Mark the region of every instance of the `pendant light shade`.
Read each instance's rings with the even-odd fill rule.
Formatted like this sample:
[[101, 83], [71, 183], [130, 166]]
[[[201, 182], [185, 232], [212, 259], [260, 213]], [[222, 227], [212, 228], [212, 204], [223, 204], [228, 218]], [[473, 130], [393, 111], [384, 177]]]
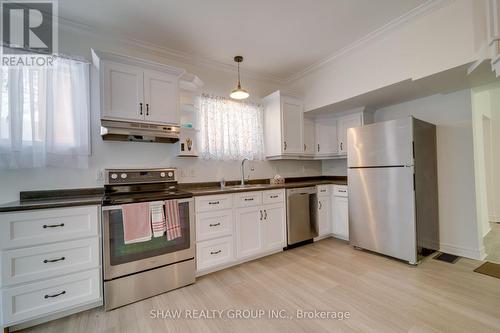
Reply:
[[244, 89], [241, 88], [240, 77], [240, 71], [239, 66], [242, 61], [243, 61], [243, 57], [241, 56], [235, 56], [234, 61], [237, 62], [238, 66], [238, 81], [237, 88], [232, 91], [230, 95], [231, 98], [240, 100], [245, 99], [249, 97], [249, 93]]

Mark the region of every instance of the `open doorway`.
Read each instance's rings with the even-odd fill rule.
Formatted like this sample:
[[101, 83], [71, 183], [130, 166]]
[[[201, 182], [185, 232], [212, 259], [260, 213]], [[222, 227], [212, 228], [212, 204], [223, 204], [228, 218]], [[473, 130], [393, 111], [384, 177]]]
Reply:
[[500, 81], [492, 84], [472, 89], [472, 115], [474, 150], [474, 170], [478, 240], [481, 253], [481, 259], [500, 264]]
[[486, 200], [488, 215], [488, 219], [484, 221], [483, 232], [485, 250], [487, 255], [486, 260], [491, 262], [500, 263], [500, 224], [497, 220], [496, 207], [496, 203], [495, 201], [497, 197], [496, 192], [499, 190], [495, 188], [495, 172], [499, 172], [494, 167], [494, 148], [496, 145], [493, 138], [493, 119], [487, 116], [483, 115], [482, 120], [484, 154], [484, 167], [486, 184]]

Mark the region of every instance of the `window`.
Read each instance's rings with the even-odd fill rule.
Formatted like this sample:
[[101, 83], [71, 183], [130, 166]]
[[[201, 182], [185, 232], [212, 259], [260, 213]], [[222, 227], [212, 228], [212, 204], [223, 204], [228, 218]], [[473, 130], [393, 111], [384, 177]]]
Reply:
[[26, 66], [14, 67], [1, 66], [0, 71], [1, 90], [0, 95], [0, 168], [29, 168], [49, 166], [84, 168], [88, 166], [88, 157], [90, 153], [89, 81], [89, 69], [88, 64], [81, 62], [57, 57], [52, 67], [30, 67]]
[[264, 158], [263, 119], [263, 108], [259, 105], [237, 102], [225, 98], [209, 96], [204, 94], [200, 99], [200, 111], [199, 115], [200, 131], [200, 150], [202, 157], [206, 159], [229, 160], [239, 160], [244, 158], [260, 160]]

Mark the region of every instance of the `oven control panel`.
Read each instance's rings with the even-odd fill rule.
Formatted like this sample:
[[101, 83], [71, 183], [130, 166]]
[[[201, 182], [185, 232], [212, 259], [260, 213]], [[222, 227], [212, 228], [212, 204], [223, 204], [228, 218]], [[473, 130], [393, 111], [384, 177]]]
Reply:
[[106, 179], [106, 184], [127, 184], [148, 183], [171, 182], [177, 182], [177, 170], [174, 168], [170, 168], [166, 169], [105, 169]]

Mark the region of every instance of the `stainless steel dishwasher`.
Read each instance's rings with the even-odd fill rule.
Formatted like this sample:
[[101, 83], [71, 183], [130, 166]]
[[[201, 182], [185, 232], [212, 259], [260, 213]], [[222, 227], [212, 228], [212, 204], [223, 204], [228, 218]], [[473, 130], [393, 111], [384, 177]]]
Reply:
[[287, 199], [287, 245], [293, 245], [305, 241], [311, 240], [318, 235], [317, 199], [317, 194], [316, 187], [308, 187], [304, 188], [286, 189]]

